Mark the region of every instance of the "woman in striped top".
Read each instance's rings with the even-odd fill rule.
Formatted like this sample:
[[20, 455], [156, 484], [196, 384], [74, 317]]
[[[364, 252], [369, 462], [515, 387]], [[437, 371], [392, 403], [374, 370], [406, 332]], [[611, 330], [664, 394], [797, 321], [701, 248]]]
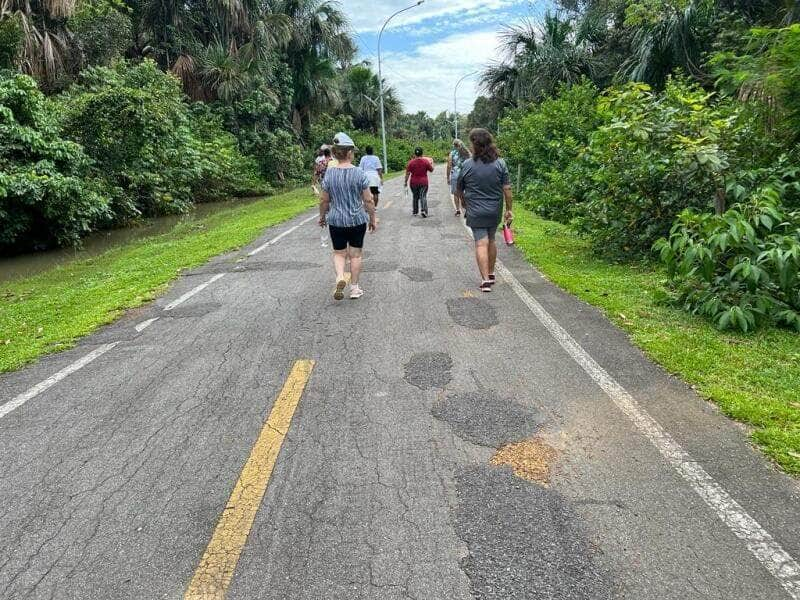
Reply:
[[365, 172], [352, 164], [355, 147], [351, 138], [343, 133], [338, 133], [334, 139], [333, 154], [339, 163], [335, 166], [329, 166], [322, 182], [322, 193], [320, 197], [320, 226], [328, 225], [333, 247], [333, 260], [336, 277], [335, 300], [342, 300], [346, 283], [344, 272], [347, 259], [350, 259], [351, 282], [350, 299], [360, 298], [364, 293], [359, 284], [364, 236], [367, 230], [373, 233], [376, 229], [375, 208], [368, 178]]

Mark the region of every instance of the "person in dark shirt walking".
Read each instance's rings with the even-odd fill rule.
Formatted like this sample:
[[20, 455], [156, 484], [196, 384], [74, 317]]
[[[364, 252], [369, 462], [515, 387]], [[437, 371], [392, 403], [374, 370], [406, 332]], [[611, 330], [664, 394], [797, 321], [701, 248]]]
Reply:
[[427, 196], [429, 183], [427, 174], [434, 171], [434, 167], [431, 160], [423, 157], [423, 148], [417, 147], [414, 152], [415, 157], [409, 161], [406, 171], [404, 187], [408, 187], [410, 179], [410, 185], [413, 197], [413, 215], [420, 213], [423, 218], [428, 217]]
[[[475, 244], [475, 256], [482, 280], [480, 286], [481, 291], [490, 293], [495, 282], [495, 266], [497, 254], [495, 239], [496, 231], [502, 217], [509, 227], [513, 218], [512, 207], [512, 192], [509, 173], [504, 160], [500, 158], [492, 136], [487, 130], [479, 128], [471, 130], [469, 138], [473, 148], [472, 157], [464, 162], [456, 186], [456, 194], [461, 204], [466, 206], [466, 225], [471, 228]], [[502, 210], [505, 202], [505, 214]]]

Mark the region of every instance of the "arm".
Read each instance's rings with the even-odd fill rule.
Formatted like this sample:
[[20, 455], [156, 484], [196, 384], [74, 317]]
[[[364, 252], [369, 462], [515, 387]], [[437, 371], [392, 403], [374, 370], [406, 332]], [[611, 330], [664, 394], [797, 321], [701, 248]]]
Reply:
[[369, 224], [368, 229], [372, 232], [376, 231], [377, 227], [375, 206], [372, 194], [369, 188], [362, 189], [362, 199], [366, 210], [369, 216]]
[[450, 180], [452, 169], [452, 157], [449, 153], [448, 156], [446, 167], [446, 181], [449, 182]]
[[511, 222], [513, 219], [513, 214], [512, 210], [513, 206], [513, 194], [512, 187], [509, 183], [503, 187], [503, 191], [505, 203], [505, 208], [506, 210], [504, 219], [506, 224], [510, 226]]
[[408, 166], [407, 165], [405, 176], [404, 187], [408, 187], [408, 183], [411, 173]]
[[379, 168], [377, 171], [380, 177], [381, 184], [383, 184], [384, 180], [384, 173], [383, 168]]
[[330, 204], [330, 197], [328, 192], [323, 190], [320, 196], [319, 209], [320, 216], [318, 221], [320, 226], [324, 227], [326, 224], [326, 216], [328, 212]]

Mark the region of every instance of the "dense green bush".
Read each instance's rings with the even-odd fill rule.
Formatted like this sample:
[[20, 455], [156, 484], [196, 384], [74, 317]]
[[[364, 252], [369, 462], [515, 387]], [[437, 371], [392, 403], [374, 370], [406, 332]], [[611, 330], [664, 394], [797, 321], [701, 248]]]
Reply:
[[16, 251], [55, 244], [74, 244], [108, 213], [107, 201], [98, 193], [99, 186], [88, 176], [91, 162], [78, 144], [61, 138], [54, 117], [53, 107], [40, 91], [33, 79], [25, 75], [0, 72], [0, 251]]
[[299, 182], [308, 178], [308, 171], [303, 151], [290, 132], [285, 117], [281, 112], [277, 100], [260, 90], [253, 90], [242, 99], [231, 102], [214, 104], [214, 110], [223, 116], [224, 127], [236, 135], [241, 152], [255, 160], [262, 177], [271, 183], [286, 185]]
[[680, 215], [668, 238], [659, 240], [654, 246], [667, 266], [676, 300], [688, 311], [708, 317], [721, 329], [732, 328], [747, 332], [766, 322], [771, 321], [800, 331], [800, 211], [790, 212], [782, 207], [781, 194], [786, 188], [767, 186], [760, 189], [745, 202], [739, 203], [720, 216], [688, 210]]
[[598, 108], [605, 123], [592, 133], [588, 147], [581, 160], [588, 186], [577, 222], [580, 228], [591, 240], [598, 253], [616, 257], [635, 258], [646, 256], [655, 241], [668, 233], [677, 215], [687, 208], [711, 211], [719, 191], [725, 189], [725, 176], [729, 163], [727, 151], [719, 144], [723, 134], [736, 119], [735, 110], [730, 105], [714, 103], [710, 94], [681, 80], [670, 80], [663, 94], [655, 94], [647, 85], [633, 83], [607, 91], [598, 99]]
[[[414, 151], [417, 146], [422, 147], [425, 156], [431, 157], [437, 162], [444, 162], [450, 149], [450, 140], [422, 140], [418, 142], [410, 140], [396, 138], [387, 140], [387, 155], [389, 170], [394, 171], [404, 170], [409, 160], [413, 157]], [[383, 161], [382, 152], [382, 140], [380, 136], [358, 131], [353, 134], [354, 140], [362, 152], [367, 145], [373, 146], [375, 152]]]
[[139, 64], [120, 62], [112, 68], [92, 67], [82, 73], [79, 82], [60, 98], [64, 109], [63, 125], [66, 135], [83, 145], [95, 162], [98, 173], [108, 180], [113, 193], [113, 207], [116, 219], [123, 222], [142, 215], [147, 216], [184, 212], [190, 207], [195, 197], [242, 192], [241, 184], [254, 182], [253, 163], [245, 160], [238, 152], [235, 141], [206, 111], [198, 118], [185, 102], [180, 84], [176, 78], [161, 71], [154, 62], [147, 60]]
[[521, 198], [524, 204], [544, 217], [567, 223], [575, 216], [574, 208], [582, 202], [588, 178], [577, 161], [587, 144], [591, 133], [601, 124], [596, 105], [597, 91], [594, 85], [586, 81], [580, 84], [562, 87], [557, 97], [546, 99], [527, 108], [515, 111], [504, 120], [501, 126], [503, 133], [498, 141], [512, 169], [520, 166], [525, 186]]

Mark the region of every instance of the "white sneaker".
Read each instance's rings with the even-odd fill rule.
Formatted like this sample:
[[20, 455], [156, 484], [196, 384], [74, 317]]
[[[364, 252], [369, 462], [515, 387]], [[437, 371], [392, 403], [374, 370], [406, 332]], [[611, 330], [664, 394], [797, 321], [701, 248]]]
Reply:
[[357, 299], [363, 296], [364, 295], [364, 291], [360, 286], [356, 284], [357, 285], [352, 285], [350, 291], [350, 299]]

